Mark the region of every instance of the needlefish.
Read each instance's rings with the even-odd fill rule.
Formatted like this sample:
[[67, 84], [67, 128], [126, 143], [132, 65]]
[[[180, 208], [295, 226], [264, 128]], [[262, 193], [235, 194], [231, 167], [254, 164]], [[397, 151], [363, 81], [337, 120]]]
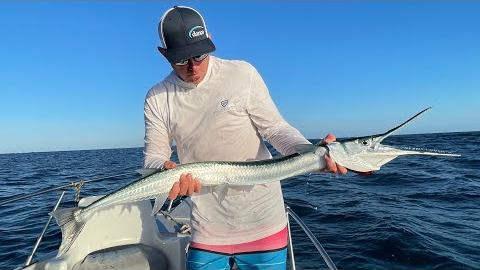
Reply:
[[460, 156], [455, 154], [432, 150], [411, 150], [399, 149], [381, 144], [382, 141], [430, 109], [430, 107], [417, 114], [398, 126], [382, 134], [340, 140], [326, 144], [318, 144], [298, 145], [295, 149], [296, 153], [280, 158], [248, 162], [199, 162], [179, 165], [173, 169], [157, 171], [117, 190], [107, 195], [84, 208], [76, 207], [56, 210], [50, 213], [56, 220], [62, 231], [62, 242], [56, 258], [61, 256], [68, 250], [82, 230], [89, 219], [95, 211], [117, 204], [146, 200], [155, 199], [152, 215], [156, 214], [164, 204], [173, 185], [182, 174], [191, 173], [193, 177], [199, 180], [203, 186], [214, 186], [213, 191], [221, 204], [225, 197], [228, 187], [233, 186], [254, 185], [277, 181], [312, 172], [319, 172], [327, 166], [323, 155], [328, 154], [335, 162], [354, 172], [371, 172], [379, 170], [381, 166], [402, 155]]

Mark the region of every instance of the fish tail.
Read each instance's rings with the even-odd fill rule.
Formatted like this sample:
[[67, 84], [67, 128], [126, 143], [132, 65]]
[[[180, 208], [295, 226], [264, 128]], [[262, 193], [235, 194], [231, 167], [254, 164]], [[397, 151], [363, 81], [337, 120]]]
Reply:
[[77, 207], [71, 208], [59, 209], [48, 214], [54, 217], [57, 223], [61, 227], [62, 237], [62, 241], [58, 251], [57, 258], [63, 255], [71, 246], [86, 224], [86, 220], [81, 220], [78, 215], [83, 208]]

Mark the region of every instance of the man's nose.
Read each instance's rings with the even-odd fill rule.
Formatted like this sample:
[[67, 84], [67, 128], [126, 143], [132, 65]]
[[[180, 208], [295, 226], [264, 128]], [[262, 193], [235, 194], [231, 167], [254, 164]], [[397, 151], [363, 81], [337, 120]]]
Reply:
[[201, 63], [199, 62], [197, 62], [192, 59], [194, 58], [190, 58], [188, 61], [188, 65], [187, 63], [189, 69], [193, 70], [195, 68]]

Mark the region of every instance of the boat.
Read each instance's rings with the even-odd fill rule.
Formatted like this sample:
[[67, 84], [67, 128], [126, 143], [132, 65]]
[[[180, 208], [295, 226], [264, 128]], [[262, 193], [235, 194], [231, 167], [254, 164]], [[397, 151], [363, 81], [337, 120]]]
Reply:
[[[33, 248], [32, 252], [23, 265], [19, 266], [14, 270], [91, 270], [95, 269], [130, 270], [143, 269], [158, 270], [171, 269], [180, 270], [185, 269], [186, 254], [190, 240], [190, 229], [189, 222], [192, 202], [188, 197], [184, 197], [173, 209], [169, 207], [153, 216], [151, 214], [153, 208], [150, 200], [115, 205], [106, 209], [97, 211], [87, 223], [80, 234], [66, 253], [59, 257], [53, 252], [40, 258], [34, 256], [48, 227], [51, 223], [53, 217], [49, 217]], [[307, 226], [291, 208], [287, 206], [285, 207], [288, 223], [288, 268], [295, 270], [296, 265], [290, 227], [290, 221], [296, 222], [308, 236], [325, 262], [329, 269], [336, 270], [337, 268], [320, 243]], [[90, 180], [83, 180], [27, 195], [11, 198], [0, 202], [0, 206], [20, 200], [47, 193], [62, 190], [60, 195], [52, 211], [56, 210], [62, 201], [67, 188], [74, 187], [76, 194], [76, 204], [80, 207], [86, 207], [103, 196], [90, 196], [80, 199], [80, 191], [82, 186], [88, 182], [92, 182], [117, 177], [116, 175]], [[49, 216], [45, 212], [45, 217]]]

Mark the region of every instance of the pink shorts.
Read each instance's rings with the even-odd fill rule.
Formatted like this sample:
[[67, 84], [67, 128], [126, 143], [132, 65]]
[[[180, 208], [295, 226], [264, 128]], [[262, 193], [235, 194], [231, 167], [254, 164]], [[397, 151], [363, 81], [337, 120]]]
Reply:
[[287, 227], [279, 232], [272, 235], [255, 241], [238, 244], [228, 245], [209, 245], [192, 242], [190, 243], [190, 247], [204, 250], [222, 253], [227, 254], [235, 254], [256, 251], [262, 251], [273, 250], [283, 248], [287, 245], [287, 238], [288, 234]]

